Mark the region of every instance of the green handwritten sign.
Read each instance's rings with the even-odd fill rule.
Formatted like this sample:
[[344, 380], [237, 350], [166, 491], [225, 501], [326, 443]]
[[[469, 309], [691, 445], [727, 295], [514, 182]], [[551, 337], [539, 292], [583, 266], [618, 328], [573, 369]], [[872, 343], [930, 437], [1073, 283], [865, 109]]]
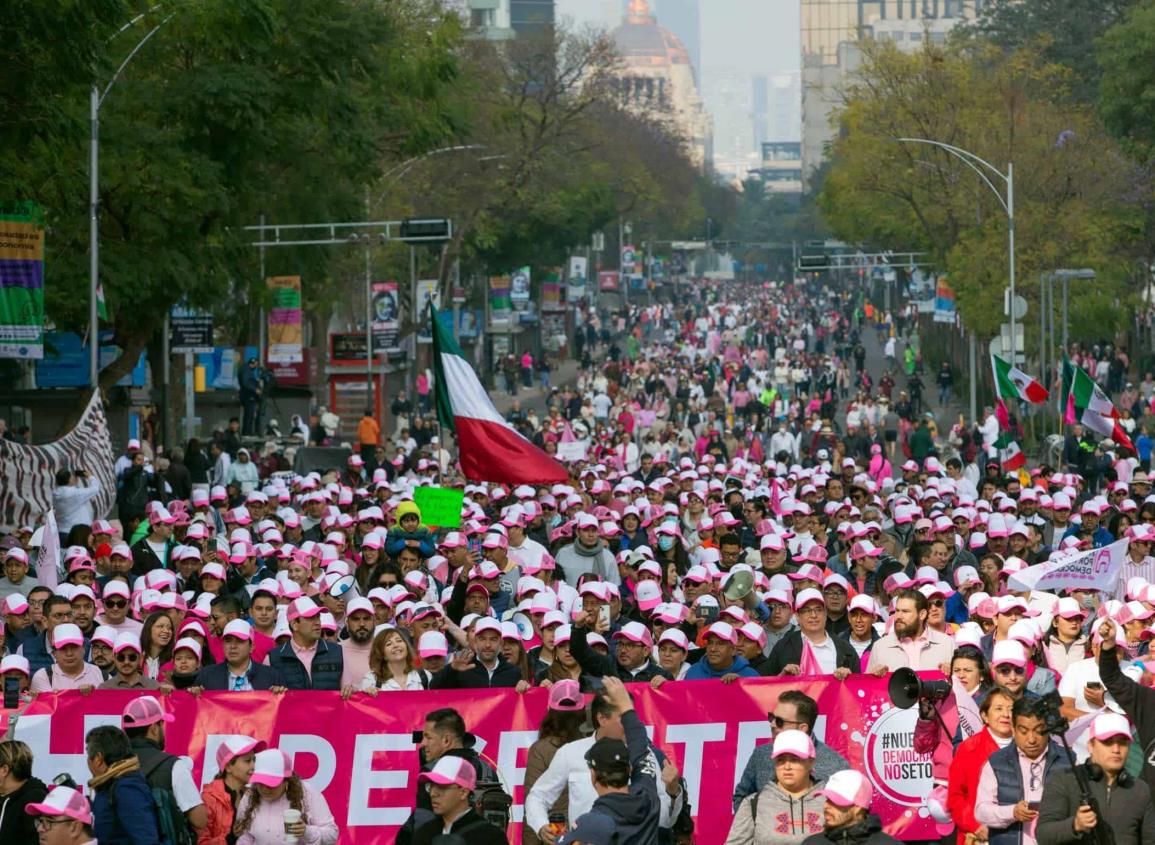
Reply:
[[428, 487], [416, 487], [414, 491], [414, 500], [421, 512], [422, 522], [427, 525], [436, 527], [457, 528], [461, 526], [461, 516], [464, 494], [463, 490], [450, 488]]

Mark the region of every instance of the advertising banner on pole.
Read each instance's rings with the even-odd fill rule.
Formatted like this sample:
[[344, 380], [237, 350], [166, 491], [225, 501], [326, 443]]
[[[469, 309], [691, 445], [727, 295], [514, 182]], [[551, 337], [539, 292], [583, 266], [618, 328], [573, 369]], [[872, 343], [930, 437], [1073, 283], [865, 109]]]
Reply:
[[44, 358], [44, 253], [45, 233], [43, 209], [33, 202], [0, 203], [0, 358], [39, 359]]
[[431, 325], [429, 319], [429, 309], [431, 302], [435, 312], [440, 309], [439, 294], [439, 283], [437, 279], [432, 280], [418, 280], [416, 284], [416, 303], [417, 307], [416, 318], [418, 327], [417, 338], [418, 343], [432, 343]]
[[399, 330], [399, 314], [398, 285], [397, 281], [372, 282], [372, 304], [371, 308], [372, 318], [372, 333], [373, 355], [380, 355], [396, 347]]
[[620, 288], [620, 274], [615, 271], [600, 271], [598, 275], [599, 290], [603, 292], [617, 292]]
[[567, 275], [567, 300], [571, 303], [579, 303], [585, 298], [588, 275], [588, 259], [583, 256], [570, 256]]
[[565, 305], [563, 299], [564, 289], [560, 282], [560, 270], [552, 270], [547, 273], [541, 285], [541, 309], [542, 313], [564, 311]]
[[272, 292], [273, 302], [268, 314], [267, 361], [274, 363], [297, 363], [303, 361], [302, 342], [301, 276], [279, 276], [267, 278], [267, 285]]
[[510, 298], [513, 311], [524, 311], [528, 309], [529, 302], [531, 295], [531, 269], [523, 266], [511, 274]]
[[[176, 719], [166, 727], [166, 751], [191, 756], [196, 784], [207, 784], [216, 773], [215, 752], [225, 735], [240, 733], [263, 739], [288, 753], [304, 782], [323, 793], [339, 827], [341, 845], [366, 845], [392, 841], [414, 805], [419, 753], [411, 737], [430, 710], [453, 706], [477, 739], [476, 749], [492, 762], [513, 796], [512, 816], [515, 828], [523, 821], [525, 757], [547, 710], [548, 691], [534, 688], [522, 696], [507, 690], [461, 690], [394, 692], [372, 698], [359, 694], [344, 702], [339, 693], [300, 691], [282, 695], [254, 692], [206, 692], [198, 698], [179, 691], [161, 699]], [[854, 674], [841, 682], [828, 677], [758, 678], [727, 685], [712, 680], [670, 683], [655, 691], [647, 684], [629, 684], [641, 720], [653, 729], [652, 740], [681, 770], [696, 820], [695, 841], [702, 845], [722, 845], [730, 826], [732, 794], [755, 747], [770, 739], [767, 715], [785, 690], [800, 690], [816, 700], [820, 716], [812, 733], [867, 775], [876, 789], [872, 811], [879, 815], [886, 831], [902, 841], [941, 837], [925, 805], [933, 785], [931, 757], [916, 753], [912, 745], [918, 708], [898, 709], [889, 702], [886, 678]], [[36, 749], [33, 774], [47, 781], [64, 771], [83, 784], [89, 776], [84, 750], [84, 733], [99, 724], [118, 723], [123, 707], [140, 692], [103, 690], [87, 697], [73, 691], [38, 696], [17, 720], [14, 737]]]
[[510, 289], [511, 281], [510, 276], [490, 276], [490, 319], [492, 325], [505, 325], [509, 324], [512, 307], [510, 296]]

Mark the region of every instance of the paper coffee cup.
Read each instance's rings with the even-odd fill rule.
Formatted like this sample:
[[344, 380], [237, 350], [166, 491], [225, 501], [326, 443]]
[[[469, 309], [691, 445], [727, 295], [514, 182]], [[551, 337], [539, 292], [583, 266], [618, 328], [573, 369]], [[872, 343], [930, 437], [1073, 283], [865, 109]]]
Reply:
[[288, 809], [283, 812], [283, 820], [286, 836], [286, 842], [291, 843], [296, 843], [299, 839], [291, 833], [291, 827], [300, 822], [302, 817], [301, 811], [294, 809]]

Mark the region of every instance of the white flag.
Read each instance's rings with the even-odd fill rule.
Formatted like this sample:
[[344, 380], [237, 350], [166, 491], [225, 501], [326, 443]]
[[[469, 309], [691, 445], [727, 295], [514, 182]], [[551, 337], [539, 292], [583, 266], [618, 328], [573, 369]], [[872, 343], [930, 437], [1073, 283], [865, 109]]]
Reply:
[[42, 530], [41, 541], [36, 562], [36, 576], [41, 585], [54, 589], [58, 583], [58, 578], [60, 554], [60, 544], [54, 512], [51, 508], [45, 516], [45, 520]]

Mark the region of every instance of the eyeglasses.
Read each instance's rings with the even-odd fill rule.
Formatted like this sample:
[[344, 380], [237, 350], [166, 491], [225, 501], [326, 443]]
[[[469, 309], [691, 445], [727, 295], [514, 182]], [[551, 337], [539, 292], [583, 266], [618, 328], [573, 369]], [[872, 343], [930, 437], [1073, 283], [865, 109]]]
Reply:
[[1042, 780], [1043, 767], [1045, 763], [1045, 759], [1030, 763], [1030, 779], [1028, 788], [1032, 791], [1038, 789], [1041, 784]]
[[825, 607], [818, 604], [809, 604], [795, 611], [797, 615], [818, 615], [825, 612]]
[[68, 818], [60, 818], [52, 819], [45, 816], [40, 816], [34, 819], [34, 826], [37, 831], [46, 831], [56, 824], [65, 823], [73, 820]]
[[139, 655], [135, 652], [131, 651], [124, 651], [115, 655], [116, 662], [135, 662], [139, 659]]
[[118, 600], [107, 600], [103, 603], [106, 609], [122, 609], [127, 607], [127, 601], [123, 599]]
[[1002, 664], [995, 667], [996, 673], [1008, 675], [1012, 674], [1017, 675], [1025, 675], [1026, 668], [1022, 666], [1017, 666], [1010, 664]]
[[233, 682], [232, 691], [243, 691], [247, 679], [243, 676], [233, 676]]

